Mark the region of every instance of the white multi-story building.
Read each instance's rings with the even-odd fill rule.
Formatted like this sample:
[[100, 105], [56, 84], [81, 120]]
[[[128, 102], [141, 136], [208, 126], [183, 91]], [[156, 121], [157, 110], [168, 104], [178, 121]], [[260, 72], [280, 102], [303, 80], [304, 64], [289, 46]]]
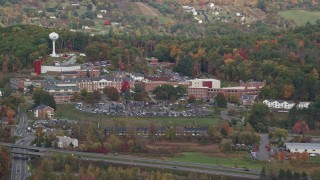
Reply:
[[298, 110], [299, 109], [308, 108], [311, 102], [299, 102], [297, 105]]
[[41, 73], [44, 74], [48, 72], [63, 72], [72, 71], [81, 70], [81, 66], [79, 65], [73, 65], [69, 66], [41, 66]]
[[220, 80], [214, 79], [193, 79], [195, 80], [191, 80], [191, 87], [196, 88], [201, 88], [205, 87], [210, 88], [217, 89], [221, 87], [221, 83]]
[[269, 108], [280, 109], [290, 109], [295, 106], [295, 103], [292, 101], [276, 100], [264, 100], [263, 103], [267, 105]]

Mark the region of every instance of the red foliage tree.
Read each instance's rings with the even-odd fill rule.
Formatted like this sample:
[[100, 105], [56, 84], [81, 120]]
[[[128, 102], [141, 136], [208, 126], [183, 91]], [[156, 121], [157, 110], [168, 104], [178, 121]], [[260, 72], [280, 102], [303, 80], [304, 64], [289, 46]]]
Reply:
[[302, 121], [299, 121], [298, 123], [297, 121], [293, 127], [293, 130], [294, 132], [299, 134], [303, 134], [309, 131], [309, 128], [306, 122]]
[[99, 148], [97, 148], [93, 151], [97, 153], [107, 154], [108, 152], [109, 151], [105, 148], [101, 147]]
[[121, 90], [120, 88], [121, 93], [124, 93], [128, 88], [130, 91], [130, 85], [128, 81], [126, 80], [122, 82]]
[[196, 96], [194, 95], [190, 95], [188, 101], [190, 102], [188, 103], [192, 103], [196, 102]]
[[233, 128], [229, 126], [230, 125], [226, 122], [227, 123], [223, 123], [222, 127], [220, 129], [221, 134], [224, 134], [222, 135], [227, 136], [233, 133]]
[[280, 160], [283, 161], [285, 160], [286, 156], [286, 152], [285, 151], [281, 151], [280, 156]]
[[233, 55], [230, 53], [228, 53], [224, 55], [224, 58], [227, 59], [234, 59]]

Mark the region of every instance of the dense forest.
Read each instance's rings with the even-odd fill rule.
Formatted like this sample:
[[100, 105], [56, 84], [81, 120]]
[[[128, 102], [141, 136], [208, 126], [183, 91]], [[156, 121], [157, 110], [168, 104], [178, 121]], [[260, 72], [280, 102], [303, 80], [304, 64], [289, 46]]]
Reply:
[[[320, 20], [315, 25], [309, 24], [303, 27], [280, 32], [270, 30], [260, 31], [265, 25], [259, 22], [254, 25], [250, 33], [245, 30], [237, 29], [230, 27], [230, 29], [214, 28], [209, 25], [205, 27], [208, 32], [205, 36], [195, 38], [182, 35], [176, 36], [140, 35], [116, 35], [111, 32], [104, 36], [90, 36], [86, 34], [57, 30], [60, 36], [57, 42], [57, 51], [62, 52], [73, 51], [86, 52], [88, 60], [93, 61], [105, 59], [110, 59], [116, 69], [133, 70], [148, 73], [146, 68], [143, 68], [144, 57], [149, 56], [157, 57], [161, 61], [167, 61], [176, 63], [174, 70], [188, 76], [195, 77], [202, 75], [212, 76], [222, 80], [230, 81], [247, 80], [251, 79], [260, 81], [267, 80], [267, 85], [261, 92], [261, 98], [276, 98], [292, 100], [315, 100], [320, 91], [319, 80], [319, 62], [320, 58], [318, 49], [320, 45]], [[41, 56], [45, 58], [49, 53], [51, 44], [48, 35], [54, 29], [20, 25], [0, 29], [0, 67], [2, 67], [2, 73], [15, 72], [27, 67], [31, 67], [33, 60]]]

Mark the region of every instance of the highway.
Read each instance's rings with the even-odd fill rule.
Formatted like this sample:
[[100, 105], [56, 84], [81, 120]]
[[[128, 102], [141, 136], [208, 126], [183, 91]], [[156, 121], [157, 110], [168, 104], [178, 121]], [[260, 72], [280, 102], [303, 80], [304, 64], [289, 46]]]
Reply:
[[[11, 180], [25, 180], [28, 176], [29, 175], [28, 171], [27, 156], [23, 154], [13, 154], [12, 152], [12, 163], [11, 176]], [[20, 119], [20, 121], [14, 133], [15, 136], [25, 137], [22, 139], [20, 139], [15, 142], [16, 145], [27, 146], [32, 142], [34, 138], [33, 135], [29, 135], [25, 130], [27, 128], [28, 124], [28, 119], [26, 113], [19, 110], [18, 111], [18, 116]], [[25, 153], [27, 151], [24, 149], [14, 148], [13, 151], [17, 151], [21, 153]]]
[[[177, 162], [161, 160], [157, 159], [145, 158], [135, 156], [127, 155], [117, 155], [111, 154], [103, 155], [105, 154], [92, 153], [73, 151], [69, 151], [60, 149], [44, 148], [30, 147], [31, 151], [28, 151], [28, 148], [23, 150], [28, 152], [25, 154], [31, 154], [41, 156], [51, 156], [57, 154], [70, 154], [76, 158], [94, 161], [100, 161], [117, 164], [122, 164], [132, 166], [136, 166], [149, 167], [163, 169], [177, 170], [182, 171], [193, 172], [223, 175], [229, 176], [246, 178], [251, 179], [258, 179], [260, 171], [251, 169], [246, 170], [246, 172], [244, 168], [237, 168], [218, 166], [201, 164], [193, 163]], [[8, 143], [0, 143], [1, 144], [8, 147], [12, 147], [19, 150], [19, 147], [26, 148], [28, 146], [20, 145], [15, 145]], [[35, 150], [40, 152], [31, 152]]]

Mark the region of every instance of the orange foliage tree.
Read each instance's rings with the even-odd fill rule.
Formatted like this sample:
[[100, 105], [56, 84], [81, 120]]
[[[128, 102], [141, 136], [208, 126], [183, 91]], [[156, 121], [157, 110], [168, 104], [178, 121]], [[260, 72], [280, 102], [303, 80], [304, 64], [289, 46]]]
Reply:
[[294, 154], [290, 152], [289, 155], [289, 160], [293, 160], [294, 158]]
[[298, 160], [296, 161], [300, 160], [300, 153], [299, 152], [295, 152], [294, 154], [295, 158], [295, 160]]
[[305, 162], [309, 159], [309, 155], [307, 151], [304, 151], [301, 155], [302, 160]]
[[286, 156], [286, 152], [285, 151], [281, 151], [280, 156], [280, 160], [283, 161], [285, 160]]

